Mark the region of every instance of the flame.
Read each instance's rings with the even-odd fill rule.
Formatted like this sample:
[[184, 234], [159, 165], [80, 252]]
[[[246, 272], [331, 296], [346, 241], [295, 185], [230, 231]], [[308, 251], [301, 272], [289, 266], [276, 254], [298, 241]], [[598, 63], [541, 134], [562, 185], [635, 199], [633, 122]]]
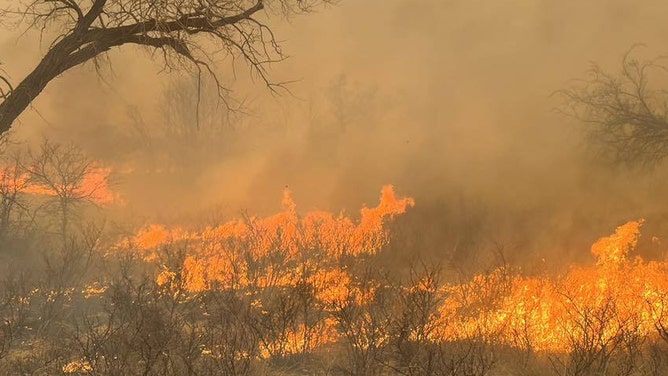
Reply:
[[82, 292], [83, 293], [85, 298], [88, 299], [94, 296], [98, 296], [103, 294], [107, 291], [108, 287], [109, 286], [104, 286], [99, 283], [100, 282], [95, 282], [95, 283], [85, 286], [85, 287]]
[[106, 205], [118, 202], [120, 201], [119, 197], [110, 190], [109, 183], [109, 178], [112, 172], [112, 169], [108, 167], [103, 167], [95, 163], [84, 176], [80, 185], [75, 190], [76, 195], [87, 196], [90, 200], [99, 205]]
[[[176, 282], [183, 281], [187, 290], [193, 293], [214, 289], [254, 292], [287, 290], [296, 291], [300, 285], [312, 293], [313, 302], [319, 309], [320, 319], [306, 325], [302, 322], [286, 328], [277, 339], [264, 341], [259, 353], [263, 358], [278, 354], [307, 352], [339, 339], [336, 320], [328, 313], [348, 304], [360, 306], [373, 300], [376, 284], [358, 285], [356, 278], [345, 266], [346, 260], [357, 259], [378, 253], [389, 239], [384, 225], [396, 215], [401, 214], [414, 205], [413, 198], [397, 198], [392, 186], [383, 186], [378, 206], [370, 208], [362, 208], [358, 222], [340, 212], [338, 215], [322, 211], [313, 211], [299, 216], [291, 191], [287, 189], [283, 192], [282, 209], [279, 213], [264, 218], [252, 217], [232, 220], [215, 227], [208, 227], [200, 231], [189, 231], [179, 227], [170, 228], [155, 224], [147, 226], [116, 246], [121, 249], [130, 249], [138, 252], [146, 261], [159, 263], [159, 251], [164, 247], [175, 244], [186, 244], [188, 251], [181, 264], [176, 269], [161, 265], [155, 283], [168, 289]], [[263, 307], [261, 300], [255, 299], [251, 306], [263, 314], [270, 314], [270, 308]]]
[[98, 205], [105, 206], [112, 204], [123, 204], [122, 199], [115, 193], [111, 189], [109, 185], [109, 178], [113, 170], [108, 167], [103, 167], [97, 163], [93, 163], [87, 170], [79, 182], [71, 186], [53, 186], [37, 183], [32, 180], [30, 176], [30, 172], [22, 171], [15, 166], [7, 166], [0, 168], [0, 190], [6, 192], [19, 193], [42, 196], [56, 197], [68, 190], [67, 197], [78, 197], [85, 198]]
[[443, 292], [448, 296], [441, 308], [439, 329], [433, 340], [440, 341], [464, 337], [493, 339], [512, 346], [552, 352], [568, 352], [574, 342], [587, 338], [597, 338], [591, 346], [604, 346], [622, 333], [643, 337], [655, 335], [657, 325], [665, 325], [668, 290], [668, 262], [646, 262], [640, 258], [628, 260], [628, 254], [636, 246], [643, 220], [638, 220], [619, 226], [613, 235], [599, 239], [591, 248], [591, 253], [598, 258], [595, 265], [586, 267], [572, 267], [566, 275], [557, 278], [510, 276], [505, 268], [500, 268], [489, 274], [476, 276], [470, 283], [444, 287]]
[[[251, 285], [264, 288], [272, 286], [292, 286], [299, 280], [304, 268], [314, 270], [308, 282], [320, 284], [319, 295], [333, 298], [346, 292], [332, 293], [327, 286], [338, 285], [348, 277], [345, 271], [323, 268], [323, 264], [337, 264], [343, 256], [356, 257], [377, 253], [386, 243], [389, 237], [383, 225], [385, 221], [405, 212], [407, 208], [415, 205], [412, 198], [397, 198], [391, 185], [383, 187], [378, 207], [361, 209], [361, 220], [357, 223], [342, 213], [336, 216], [325, 211], [312, 211], [302, 217], [297, 213], [291, 190], [285, 189], [280, 213], [264, 218], [251, 217], [244, 220], [236, 219], [215, 227], [208, 227], [201, 231], [187, 231], [178, 227], [169, 229], [161, 225], [150, 225], [118, 245], [122, 247], [138, 249], [148, 261], [156, 261], [156, 250], [165, 245], [188, 240], [194, 247], [183, 263], [184, 276], [190, 291], [202, 291], [217, 286], [221, 288], [239, 288]], [[170, 278], [160, 278], [165, 284]]]
[[75, 360], [63, 366], [62, 371], [67, 374], [78, 373], [89, 373], [93, 371], [93, 368], [89, 362], [84, 360]]
[[[378, 206], [361, 209], [358, 221], [342, 214], [314, 211], [299, 215], [290, 190], [284, 190], [281, 212], [264, 218], [252, 217], [234, 220], [198, 231], [154, 225], [142, 229], [119, 245], [140, 252], [148, 261], [159, 263], [158, 248], [182, 242], [188, 251], [178, 268], [161, 265], [155, 281], [166, 289], [179, 280], [191, 294], [214, 289], [242, 291], [249, 294], [260, 291], [289, 291], [308, 285], [317, 306], [322, 308], [323, 318], [310, 326], [298, 322], [285, 329], [279, 338], [264, 343], [260, 356], [308, 351], [340, 339], [344, 334], [336, 318], [337, 310], [370, 305], [382, 285], [377, 281], [362, 280], [347, 267], [381, 251], [388, 239], [385, 223], [414, 205], [413, 198], [397, 198], [391, 185], [382, 189]], [[428, 317], [428, 328], [408, 335], [413, 340], [439, 342], [471, 339], [519, 348], [556, 353], [569, 352], [576, 346], [604, 347], [621, 336], [657, 336], [657, 328], [668, 328], [668, 262], [644, 260], [628, 256], [637, 245], [643, 219], [620, 225], [614, 233], [595, 242], [590, 249], [595, 262], [588, 266], [573, 266], [561, 276], [540, 275], [532, 277], [522, 276], [506, 265], [458, 284], [441, 284], [430, 276], [418, 278], [410, 285], [400, 287], [404, 293], [433, 295], [440, 304]], [[257, 298], [251, 305], [265, 315], [271, 312]], [[373, 336], [383, 343], [389, 342], [389, 332]], [[360, 311], [360, 322], [365, 322], [368, 312]]]

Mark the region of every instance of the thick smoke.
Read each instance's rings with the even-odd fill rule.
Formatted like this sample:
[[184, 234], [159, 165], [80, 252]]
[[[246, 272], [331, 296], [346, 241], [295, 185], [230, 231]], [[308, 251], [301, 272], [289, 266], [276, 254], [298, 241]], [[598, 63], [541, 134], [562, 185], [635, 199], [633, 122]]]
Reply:
[[[318, 13], [274, 24], [289, 59], [271, 67], [271, 77], [278, 81], [295, 80], [281, 96], [273, 95], [239, 63], [233, 73], [228, 59], [218, 58], [221, 77], [233, 91], [232, 105], [243, 103], [244, 112], [231, 112], [214, 100], [205, 76], [199, 116], [195, 113], [198, 85], [192, 75], [165, 71], [147, 53], [126, 46], [110, 55], [110, 66], [102, 65], [100, 79], [92, 65], [66, 73], [49, 87], [16, 127], [15, 137], [29, 143], [44, 137], [77, 144], [118, 171], [118, 188], [128, 201], [120, 216], [138, 215], [154, 222], [202, 221], [213, 216], [229, 217], [243, 210], [262, 214], [277, 209], [283, 187], [290, 186], [301, 209], [355, 210], [362, 203], [374, 203], [381, 185], [389, 183], [416, 199], [416, 208], [397, 224], [396, 254], [399, 259], [416, 253], [443, 258], [463, 268], [474, 259], [497, 263], [500, 249], [509, 262], [526, 264], [532, 271], [558, 261], [588, 261], [587, 245], [622, 222], [641, 217], [647, 218], [646, 234], [660, 236], [668, 232], [665, 224], [665, 175], [660, 167], [654, 171], [633, 172], [602, 165], [590, 157], [580, 123], [555, 111], [561, 104], [555, 91], [574, 85], [572, 79], [583, 76], [590, 62], [598, 62], [609, 72], [618, 69], [623, 54], [636, 43], [647, 44], [636, 53], [649, 57], [664, 54], [663, 37], [668, 34], [668, 4], [662, 1], [523, 1], [397, 0], [347, 1]], [[35, 33], [27, 33], [17, 45], [13, 34], [2, 37], [3, 67], [17, 82], [47, 48], [37, 43]]]

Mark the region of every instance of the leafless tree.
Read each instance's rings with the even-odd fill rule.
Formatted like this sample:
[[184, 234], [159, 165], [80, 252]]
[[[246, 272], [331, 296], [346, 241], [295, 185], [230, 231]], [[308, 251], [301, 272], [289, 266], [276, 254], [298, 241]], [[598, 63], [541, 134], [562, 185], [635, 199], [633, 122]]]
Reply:
[[397, 368], [402, 375], [435, 375], [438, 361], [438, 346], [434, 341], [434, 332], [437, 328], [438, 310], [443, 298], [438, 290], [441, 286], [440, 268], [422, 265], [419, 269], [412, 265], [409, 269], [409, 275], [406, 287], [402, 287], [398, 295], [399, 303], [399, 311], [394, 326], [393, 345], [398, 363]]
[[16, 336], [20, 332], [25, 328], [25, 322], [29, 307], [29, 301], [23, 297], [28, 296], [28, 285], [24, 275], [20, 273], [7, 273], [0, 285], [0, 321], [0, 360], [9, 354]]
[[[282, 15], [286, 17], [311, 11], [316, 7], [333, 0], [170, 0], [166, 1], [144, 0], [19, 0], [0, 8], [0, 20], [6, 21], [14, 16], [20, 26], [40, 30], [43, 38], [54, 34], [47, 52], [35, 69], [16, 85], [0, 73], [0, 134], [7, 132], [15, 120], [45, 88], [49, 82], [70, 69], [92, 60], [98, 65], [104, 54], [115, 47], [131, 44], [144, 46], [157, 51], [163, 57], [166, 68], [181, 68], [189, 64], [199, 71], [206, 70], [216, 77], [210, 63], [213, 54], [222, 53], [248, 63], [252, 72], [270, 88], [274, 89], [282, 85], [269, 80], [266, 70], [269, 64], [282, 60], [285, 56], [267, 22], [267, 16], [262, 14], [262, 9], [268, 9], [267, 15]], [[225, 89], [216, 78], [221, 94]]]
[[65, 243], [68, 239], [68, 231], [70, 222], [74, 214], [75, 206], [88, 202], [93, 202], [95, 195], [100, 193], [103, 188], [104, 181], [97, 181], [90, 186], [86, 185], [86, 176], [94, 172], [94, 163], [77, 147], [73, 145], [59, 145], [45, 141], [41, 146], [38, 153], [32, 155], [29, 165], [24, 168], [29, 173], [29, 183], [37, 187], [43, 188], [46, 194], [53, 198], [47, 202], [47, 207], [55, 203], [60, 219], [60, 233]]
[[17, 154], [7, 160], [5, 166], [0, 168], [0, 238], [4, 239], [20, 230], [17, 225], [22, 222], [24, 217], [30, 217], [30, 212], [23, 193], [27, 185], [27, 179], [24, 178], [25, 172], [22, 167], [21, 157]]
[[204, 309], [206, 313], [206, 318], [204, 334], [203, 362], [217, 374], [222, 375], [253, 375], [260, 352], [261, 337], [263, 333], [259, 330], [259, 313], [254, 307], [253, 298], [237, 290], [228, 290], [226, 291], [213, 291], [207, 294], [204, 299]]
[[650, 74], [666, 73], [667, 67], [661, 58], [649, 60], [640, 60], [631, 56], [632, 50], [623, 56], [620, 72], [616, 74], [607, 72], [595, 64], [591, 67], [587, 78], [579, 81], [578, 85], [559, 92], [566, 101], [563, 111], [588, 124], [587, 133], [590, 140], [604, 158], [616, 163], [632, 165], [653, 165], [668, 156], [668, 91], [653, 88], [650, 81]]
[[663, 374], [668, 367], [668, 347], [663, 340], [658, 340], [649, 339], [647, 345], [646, 353], [642, 369], [642, 374], [650, 376], [658, 376]]
[[615, 297], [611, 295], [604, 295], [600, 304], [596, 306], [591, 306], [584, 304], [567, 292], [562, 292], [565, 299], [564, 305], [568, 312], [566, 321], [570, 327], [568, 339], [568, 353], [553, 355], [550, 360], [556, 373], [563, 376], [570, 375], [574, 376], [614, 374], [619, 375], [630, 375], [635, 372], [642, 355], [643, 348], [646, 337], [641, 334], [640, 322], [636, 317], [623, 315], [620, 311]]
[[368, 270], [359, 276], [353, 284], [358, 288], [349, 290], [347, 297], [333, 303], [329, 309], [333, 318], [337, 324], [346, 348], [346, 361], [340, 367], [346, 374], [365, 376], [374, 376], [383, 374], [383, 369], [388, 365], [389, 345], [391, 338], [391, 329], [393, 322], [393, 306], [395, 290], [391, 285], [379, 282], [387, 279], [379, 277], [378, 271]]

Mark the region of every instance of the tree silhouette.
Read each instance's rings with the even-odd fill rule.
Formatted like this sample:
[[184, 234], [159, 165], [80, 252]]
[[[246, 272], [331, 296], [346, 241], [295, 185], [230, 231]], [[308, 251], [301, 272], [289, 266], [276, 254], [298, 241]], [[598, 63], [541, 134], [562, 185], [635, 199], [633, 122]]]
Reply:
[[222, 53], [246, 62], [254, 73], [273, 91], [282, 84], [269, 80], [266, 69], [269, 64], [280, 61], [285, 57], [273, 32], [265, 21], [272, 16], [286, 17], [310, 12], [316, 7], [334, 0], [82, 0], [18, 0], [0, 8], [0, 21], [41, 31], [42, 39], [56, 33], [40, 63], [16, 87], [0, 72], [0, 134], [7, 132], [15, 120], [45, 88], [49, 82], [70, 69], [92, 60], [97, 64], [105, 53], [116, 47], [131, 44], [143, 46], [159, 52], [167, 68], [184, 68], [188, 66], [211, 73], [218, 86], [219, 93], [225, 92], [210, 64], [213, 55]]
[[636, 165], [654, 165], [668, 156], [668, 98], [666, 91], [653, 87], [650, 74], [665, 73], [668, 68], [660, 58], [649, 60], [640, 60], [631, 56], [633, 49], [624, 55], [619, 74], [606, 72], [598, 65], [592, 65], [587, 78], [579, 81], [580, 84], [560, 92], [567, 101], [564, 111], [587, 124], [587, 135], [591, 144], [603, 158], [617, 164]]

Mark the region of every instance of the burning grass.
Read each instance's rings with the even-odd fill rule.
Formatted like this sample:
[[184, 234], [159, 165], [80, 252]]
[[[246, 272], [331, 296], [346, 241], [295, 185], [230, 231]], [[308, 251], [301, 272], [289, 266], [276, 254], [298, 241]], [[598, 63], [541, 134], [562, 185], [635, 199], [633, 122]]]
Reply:
[[263, 218], [249, 216], [202, 229], [171, 228], [153, 223], [108, 248], [94, 237], [64, 246], [60, 261], [50, 263], [44, 278], [22, 283], [7, 279], [1, 306], [5, 321], [0, 338], [0, 370], [10, 372], [42, 364], [48, 374], [195, 374], [249, 375], [274, 372], [370, 375], [483, 375], [510, 369], [562, 375], [610, 374], [656, 374], [667, 360], [668, 263], [631, 257], [640, 235], [642, 220], [629, 222], [591, 246], [592, 265], [573, 266], [560, 276], [525, 276], [507, 264], [462, 283], [445, 283], [442, 270], [425, 265], [406, 266], [404, 275], [390, 275], [377, 264], [390, 238], [386, 224], [415, 205], [411, 198], [397, 196], [392, 186], [385, 186], [377, 206], [361, 210], [358, 218], [319, 211], [300, 214], [290, 192], [285, 190], [280, 213]]
[[[646, 262], [639, 257], [631, 258], [629, 254], [637, 244], [642, 220], [633, 221], [618, 227], [615, 233], [596, 242], [590, 250], [597, 262], [589, 266], [573, 266], [562, 276], [525, 277], [506, 266], [474, 277], [468, 282], [460, 284], [442, 284], [431, 275], [424, 275], [408, 283], [391, 286], [382, 278], [357, 275], [352, 265], [366, 262], [364, 257], [380, 253], [388, 238], [383, 223], [414, 205], [411, 198], [398, 199], [390, 185], [383, 189], [378, 207], [361, 209], [361, 219], [357, 223], [345, 216], [322, 212], [311, 212], [299, 217], [289, 191], [285, 192], [282, 212], [268, 218], [246, 218], [196, 232], [151, 225], [121, 245], [140, 251], [146, 261], [160, 263], [157, 251], [168, 244], [189, 243], [191, 247], [183, 262], [174, 270], [163, 264], [156, 280], [159, 285], [168, 286], [180, 280], [190, 293], [217, 290], [265, 291], [279, 288], [296, 291], [305, 286], [313, 293], [311, 303], [322, 315], [317, 331], [299, 323], [282, 337], [283, 344], [270, 343], [268, 347], [281, 347], [289, 353], [315, 350], [317, 346], [351, 339], [348, 330], [374, 337], [377, 343], [353, 341], [352, 346], [364, 351], [374, 346], [384, 347], [393, 342], [392, 327], [398, 323], [386, 324], [402, 315], [396, 301], [420, 295], [429, 295], [430, 306], [422, 308], [423, 323], [404, 334], [408, 341], [424, 341], [434, 345], [470, 341], [548, 354], [569, 354], [576, 350], [597, 353], [596, 357], [608, 357], [639, 339], [657, 339], [664, 335], [666, 302], [668, 290], [668, 264], [660, 261]], [[375, 321], [366, 310], [378, 300], [377, 294], [383, 296], [387, 317], [378, 324], [388, 332], [366, 333], [346, 316], [348, 310], [360, 310], [362, 321]], [[318, 339], [305, 346], [307, 334]], [[265, 348], [264, 355], [273, 353]]]

